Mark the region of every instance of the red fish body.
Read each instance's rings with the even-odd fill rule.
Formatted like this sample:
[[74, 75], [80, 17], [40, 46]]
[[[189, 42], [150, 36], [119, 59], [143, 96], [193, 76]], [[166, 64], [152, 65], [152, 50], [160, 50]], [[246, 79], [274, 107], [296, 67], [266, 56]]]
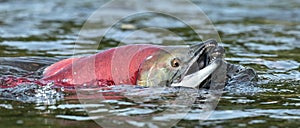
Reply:
[[[46, 68], [41, 79], [39, 79], [28, 77], [9, 77], [5, 76], [0, 78], [0, 89], [12, 89], [16, 86], [23, 84], [31, 86], [32, 82], [37, 85], [49, 87], [65, 91], [75, 92], [74, 88], [77, 87], [76, 91], [77, 97], [85, 98], [89, 96], [91, 91], [95, 91], [90, 95], [96, 94], [96, 98], [100, 97], [116, 99], [116, 97], [121, 98], [122, 96], [118, 93], [127, 90], [106, 91], [116, 87], [124, 87], [122, 86], [109, 86], [112, 85], [137, 85], [149, 87], [156, 86], [175, 86], [192, 87], [194, 88], [200, 86], [221, 64], [221, 60], [223, 53], [222, 49], [217, 50], [217, 42], [213, 40], [209, 40], [205, 42], [193, 45], [171, 46], [164, 46], [144, 44], [134, 45], [128, 45], [109, 49], [90, 56], [78, 57], [66, 59], [53, 64]], [[98, 94], [100, 90], [104, 90], [99, 96]], [[214, 58], [214, 61], [210, 62], [210, 58]]]
[[[4, 81], [0, 82], [4, 87], [11, 87], [10, 85], [16, 86], [21, 83], [37, 83], [39, 85], [45, 85], [52, 82], [57, 87], [73, 87], [78, 85], [89, 86], [124, 85], [159, 86], [174, 84], [182, 81], [186, 82], [188, 80], [192, 81], [192, 83], [198, 79], [197, 75], [191, 75], [194, 77], [184, 77], [190, 73], [200, 72], [198, 74], [205, 79], [219, 64], [215, 64], [214, 68], [208, 68], [207, 71], [203, 72], [199, 69], [203, 69], [208, 61], [204, 53], [213, 51], [217, 46], [217, 42], [213, 40], [209, 40], [205, 42], [193, 45], [171, 46], [164, 46], [144, 44], [134, 45], [128, 45], [109, 49], [90, 56], [71, 58], [60, 61], [51, 65], [44, 70], [44, 74], [40, 80], [31, 80], [30, 78], [24, 82], [25, 79], [13, 78], [4, 79]], [[215, 54], [220, 56], [223, 54]], [[221, 52], [215, 51], [221, 53]]]
[[46, 68], [44, 72], [43, 81], [52, 82], [59, 86], [70, 86], [87, 84], [100, 85], [115, 85], [124, 84], [135, 85], [139, 68], [146, 58], [150, 56], [154, 53], [160, 50], [159, 46], [153, 45], [128, 45], [125, 46], [114, 48], [89, 56], [77, 58], [71, 58], [63, 60], [52, 65]]

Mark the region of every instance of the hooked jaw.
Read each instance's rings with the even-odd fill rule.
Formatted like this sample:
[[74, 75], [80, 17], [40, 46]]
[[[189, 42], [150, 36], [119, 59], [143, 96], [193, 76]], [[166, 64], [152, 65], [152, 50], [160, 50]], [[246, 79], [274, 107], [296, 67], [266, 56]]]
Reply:
[[193, 45], [190, 47], [191, 51], [192, 58], [188, 63], [187, 67], [182, 75], [173, 81], [172, 80], [171, 86], [176, 87], [180, 86], [181, 87], [190, 87], [195, 88], [197, 87], [207, 79], [208, 79], [210, 75], [220, 67], [223, 61], [222, 57], [223, 57], [225, 51], [222, 47], [218, 46], [217, 42], [214, 40], [208, 40], [203, 43]]

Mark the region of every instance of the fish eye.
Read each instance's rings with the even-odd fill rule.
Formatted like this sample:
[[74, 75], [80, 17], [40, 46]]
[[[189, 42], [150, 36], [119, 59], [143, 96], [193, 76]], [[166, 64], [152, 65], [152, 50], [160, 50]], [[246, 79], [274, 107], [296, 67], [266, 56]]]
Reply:
[[180, 66], [180, 60], [177, 58], [175, 58], [171, 60], [171, 66], [175, 68]]

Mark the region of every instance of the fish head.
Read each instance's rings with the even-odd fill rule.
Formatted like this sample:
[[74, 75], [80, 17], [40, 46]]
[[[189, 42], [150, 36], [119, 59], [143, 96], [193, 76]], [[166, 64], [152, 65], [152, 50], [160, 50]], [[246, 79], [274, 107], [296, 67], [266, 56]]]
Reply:
[[223, 47], [219, 46], [216, 40], [208, 40], [207, 41], [195, 44], [190, 45], [170, 46], [161, 46], [159, 50], [150, 56], [148, 56], [140, 66], [138, 72], [137, 85], [146, 86], [175, 86], [194, 87], [198, 87], [201, 83], [205, 82], [214, 71], [220, 66], [223, 59], [224, 51]]

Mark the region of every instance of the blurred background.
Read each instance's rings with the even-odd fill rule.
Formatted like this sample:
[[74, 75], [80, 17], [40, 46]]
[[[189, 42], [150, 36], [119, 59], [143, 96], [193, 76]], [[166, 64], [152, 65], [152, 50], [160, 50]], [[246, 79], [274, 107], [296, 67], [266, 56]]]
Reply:
[[[199, 123], [197, 116], [192, 112], [183, 120], [176, 127], [268, 127], [272, 128], [281, 127], [300, 127], [300, 108], [300, 66], [300, 0], [279, 1], [277, 0], [263, 0], [239, 1], [233, 0], [219, 1], [213, 0], [207, 1], [193, 0], [192, 2], [201, 8], [211, 21], [215, 27], [226, 50], [226, 60], [231, 63], [238, 64], [254, 68], [258, 74], [258, 88], [231, 88], [229, 87], [225, 91], [215, 112], [208, 120]], [[94, 53], [95, 48], [90, 46], [98, 42], [98, 35], [92, 33], [76, 43], [77, 36], [86, 20], [97, 9], [108, 0], [83, 0], [79, 1], [69, 0], [54, 0], [50, 1], [44, 0], [33, 0], [29, 1], [21, 0], [0, 0], [0, 54], [1, 58], [21, 57], [60, 58], [72, 57], [75, 43], [80, 51], [75, 54], [86, 55]], [[0, 127], [95, 127], [97, 126], [86, 114], [78, 102], [65, 100], [53, 105], [46, 106], [35, 104], [25, 104], [15, 101], [0, 100]], [[171, 36], [158, 36], [149, 31], [143, 31], [142, 35], [138, 35], [130, 40], [130, 42], [123, 42], [118, 38], [127, 33], [121, 27], [119, 30], [115, 30], [113, 34], [105, 38], [104, 43], [98, 50], [101, 50], [117, 46], [121, 43], [127, 44], [134, 43], [148, 43], [140, 40], [145, 40], [153, 44], [167, 44], [181, 40]], [[193, 32], [180, 24], [159, 16], [154, 18], [138, 18], [133, 21], [128, 21], [133, 27], [142, 25], [151, 26], [161, 25], [161, 27], [174, 30], [187, 42], [191, 42], [200, 41]], [[202, 33], [206, 33], [206, 31], [198, 30]], [[167, 8], [168, 5], [159, 5]], [[234, 89], [237, 93], [232, 93]], [[68, 106], [70, 103], [75, 105]]]

